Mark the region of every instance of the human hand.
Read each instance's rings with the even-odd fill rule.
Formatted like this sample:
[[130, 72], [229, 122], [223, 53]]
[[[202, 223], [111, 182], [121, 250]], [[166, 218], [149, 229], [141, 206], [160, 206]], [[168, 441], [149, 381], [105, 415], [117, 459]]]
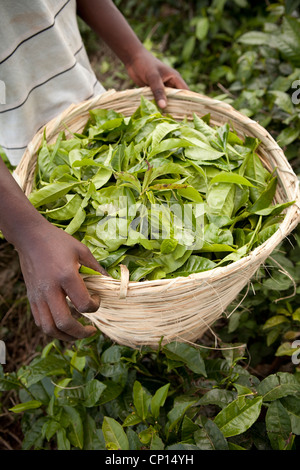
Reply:
[[80, 265], [84, 265], [103, 274], [107, 275], [104, 269], [100, 266], [86, 246], [67, 233], [44, 220], [35, 230], [34, 233], [28, 234], [23, 239], [21, 246], [17, 247], [22, 272], [27, 289], [27, 293], [35, 323], [48, 335], [62, 340], [69, 341], [90, 336], [96, 332], [96, 328], [90, 325], [84, 326], [73, 317], [66, 298], [68, 296], [77, 311], [81, 313], [96, 311], [99, 307], [99, 299], [92, 297], [89, 293], [79, 272]]
[[126, 68], [129, 75], [138, 86], [149, 86], [153, 93], [156, 102], [159, 107], [163, 109], [167, 106], [167, 100], [164, 86], [181, 89], [189, 89], [186, 83], [178, 72], [155, 57], [147, 50], [143, 49], [143, 51], [136, 55], [127, 63], [125, 63]]

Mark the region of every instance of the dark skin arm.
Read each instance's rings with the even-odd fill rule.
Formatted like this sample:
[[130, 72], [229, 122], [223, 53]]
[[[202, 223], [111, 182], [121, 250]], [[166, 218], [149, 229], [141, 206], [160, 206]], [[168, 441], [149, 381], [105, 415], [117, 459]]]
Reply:
[[[95, 259], [87, 247], [65, 232], [48, 222], [30, 203], [0, 158], [0, 229], [6, 238], [17, 250], [31, 308], [36, 324], [48, 335], [63, 340], [73, 340], [89, 336], [97, 330], [91, 326], [84, 326], [72, 316], [66, 297], [70, 299], [76, 310], [82, 313], [96, 311], [99, 306], [99, 300], [90, 296], [79, 273], [79, 265], [84, 265], [106, 275], [103, 269]], [[188, 88], [177, 72], [159, 61], [146, 50], [121, 14], [110, 0], [78, 0], [78, 13], [99, 35], [116, 54], [125, 65], [130, 76], [138, 86], [149, 86], [152, 90], [157, 104], [162, 108], [166, 107], [165, 85], [177, 88]]]
[[111, 0], [77, 0], [78, 14], [106, 43], [115, 53], [124, 64], [130, 77], [139, 86], [149, 86], [159, 107], [165, 108], [167, 104], [166, 93], [165, 95], [164, 86], [183, 89], [188, 89], [186, 84], [178, 72], [165, 64], [153, 56], [143, 45], [137, 37], [121, 13], [115, 6]]
[[96, 261], [88, 249], [74, 238], [51, 224], [33, 207], [16, 182], [0, 158], [0, 228], [7, 241], [13, 244], [18, 253], [21, 267], [33, 316], [37, 324], [47, 335], [68, 341], [89, 336], [97, 330], [91, 326], [84, 326], [72, 316], [66, 299], [68, 295], [77, 311], [81, 312], [96, 311], [99, 305], [99, 299], [93, 299], [89, 294], [79, 273], [79, 268], [82, 264], [100, 272], [104, 272], [103, 268]]

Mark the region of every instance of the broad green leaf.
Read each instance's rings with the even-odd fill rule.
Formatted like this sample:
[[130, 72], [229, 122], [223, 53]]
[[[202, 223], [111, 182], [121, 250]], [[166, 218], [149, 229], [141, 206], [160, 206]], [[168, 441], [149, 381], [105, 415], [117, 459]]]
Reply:
[[[297, 357], [298, 354], [299, 356], [300, 349], [296, 347], [293, 347], [291, 343], [289, 342], [284, 342], [280, 344], [280, 345], [277, 349], [275, 354], [277, 357], [284, 356], [291, 356], [295, 355]], [[278, 335], [277, 338], [279, 335], [278, 333]]]
[[294, 376], [288, 373], [278, 372], [278, 373], [270, 375], [263, 380], [261, 382], [257, 388], [257, 392], [263, 397], [264, 402], [272, 401], [291, 395], [299, 394], [300, 390], [299, 383]]
[[300, 401], [298, 397], [295, 397], [289, 396], [285, 398], [282, 398], [280, 401], [281, 403], [287, 411], [289, 415], [291, 423], [291, 429], [294, 434], [299, 435], [300, 435]]
[[266, 424], [267, 433], [271, 443], [273, 450], [284, 450], [288, 442], [290, 436], [291, 430], [291, 422], [287, 411], [284, 407], [279, 400], [275, 400], [268, 407], [265, 420]]
[[99, 169], [95, 175], [91, 178], [91, 180], [95, 186], [96, 189], [98, 190], [108, 182], [112, 175], [112, 171], [109, 169], [103, 168], [99, 168]]
[[[199, 250], [200, 253], [204, 253], [206, 252], [210, 253], [229, 252], [234, 252], [234, 254], [237, 250], [231, 246], [230, 245], [213, 243], [204, 243], [202, 247]], [[211, 267], [216, 267], [217, 264], [215, 262], [213, 266], [212, 264]]]
[[264, 329], [272, 328], [284, 322], [288, 322], [289, 321], [287, 317], [283, 315], [274, 315], [267, 320], [263, 326], [263, 330]]
[[141, 192], [141, 184], [137, 177], [127, 172], [116, 172], [115, 175], [116, 178], [123, 182], [123, 184], [133, 189], [139, 193]]
[[193, 121], [195, 129], [199, 131], [205, 135], [208, 139], [210, 138], [214, 138], [216, 133], [214, 129], [209, 125], [205, 122], [205, 120], [200, 118], [196, 113], [193, 113]]
[[174, 401], [174, 405], [172, 409], [168, 412], [168, 415], [167, 415], [170, 426], [169, 425], [169, 430], [171, 430], [184, 418], [185, 414], [189, 408], [196, 404], [196, 400], [192, 400], [191, 398], [185, 397], [180, 397], [180, 399]]
[[111, 380], [105, 380], [102, 382], [106, 387], [101, 394], [101, 395], [98, 401], [98, 405], [101, 405], [109, 402], [115, 399], [122, 393], [123, 389], [122, 381], [120, 379], [119, 383], [115, 382]]
[[272, 215], [274, 216], [279, 214], [285, 209], [289, 207], [294, 204], [294, 201], [293, 201], [288, 202], [279, 204], [275, 204], [268, 207], [264, 208], [260, 210], [256, 210], [255, 214], [260, 215], [267, 216]]
[[153, 148], [154, 148], [170, 133], [174, 131], [180, 127], [180, 125], [181, 124], [177, 123], [162, 122], [157, 125], [156, 125], [154, 130], [151, 135], [151, 143]]
[[81, 204], [73, 218], [65, 229], [65, 231], [71, 235], [73, 235], [76, 231], [80, 229], [80, 228], [84, 222], [86, 217], [86, 213], [84, 209]]
[[155, 433], [152, 437], [151, 445], [150, 446], [150, 450], [155, 450], [157, 451], [164, 450], [165, 445], [164, 444], [163, 440], [161, 439], [157, 433]]
[[175, 138], [169, 138], [163, 140], [158, 144], [154, 147], [153, 147], [148, 156], [149, 160], [150, 159], [154, 156], [160, 153], [172, 150], [176, 150], [182, 148], [190, 147], [192, 144], [187, 141], [187, 140]]
[[243, 44], [254, 46], [252, 45], [269, 45], [270, 39], [269, 34], [263, 32], [257, 31], [250, 31], [245, 33], [238, 38], [238, 42], [239, 42]]
[[95, 406], [98, 402], [104, 390], [107, 388], [105, 384], [96, 379], [92, 379], [94, 380], [89, 381], [85, 387], [84, 388], [84, 400], [83, 404], [87, 407], [91, 407]]
[[[189, 173], [188, 170], [183, 167], [182, 165], [175, 163], [170, 162], [159, 166], [156, 168], [152, 168], [152, 170], [150, 174], [147, 182], [147, 186], [149, 185], [155, 180], [161, 176], [166, 175], [178, 174], [181, 175], [187, 175], [188, 177]], [[146, 186], [144, 183], [144, 187]]]
[[103, 435], [102, 429], [99, 429], [98, 424], [91, 415], [87, 414], [84, 423], [84, 450], [106, 450], [105, 441]]
[[70, 378], [65, 378], [56, 382], [56, 384], [54, 390], [54, 396], [57, 398], [61, 397], [60, 396], [60, 392], [66, 388], [67, 388], [69, 383], [70, 383], [72, 379], [69, 377]]
[[200, 140], [198, 146], [191, 146], [185, 149], [185, 154], [186, 158], [197, 161], [201, 162], [205, 162], [217, 160], [221, 158], [224, 154], [224, 152], [221, 152], [212, 148], [207, 145], [203, 144], [200, 144]]
[[60, 182], [56, 182], [54, 183], [50, 183], [39, 189], [35, 189], [29, 196], [30, 202], [37, 208], [43, 205], [56, 201], [63, 196], [69, 192], [76, 186], [80, 183]]
[[110, 444], [113, 444], [113, 449], [124, 450], [129, 450], [129, 444], [128, 439], [120, 423], [119, 423], [114, 419], [110, 417], [105, 416], [103, 420], [102, 429], [105, 441], [107, 446], [110, 447]]
[[60, 374], [65, 374], [65, 369], [69, 367], [66, 362], [62, 357], [49, 356], [42, 358], [38, 359], [32, 363], [30, 369], [27, 370], [27, 374], [21, 377], [22, 382], [28, 387], [40, 381], [46, 376], [54, 376]]
[[50, 175], [49, 179], [49, 183], [53, 183], [59, 181], [76, 181], [79, 179], [74, 177], [71, 173], [71, 168], [67, 165], [57, 165], [53, 170]]
[[135, 381], [133, 387], [133, 403], [136, 409], [137, 413], [141, 418], [143, 420], [145, 420], [148, 415], [149, 411], [149, 407], [151, 402], [151, 396], [138, 381]]
[[55, 144], [52, 148], [47, 145], [46, 137], [46, 133], [44, 132], [42, 144], [41, 148], [39, 152], [38, 166], [38, 170], [39, 174], [43, 176], [44, 181], [49, 181], [51, 173], [56, 166], [58, 162], [55, 162], [55, 157], [62, 140], [64, 139], [64, 133], [60, 132], [58, 136]]
[[278, 143], [281, 147], [285, 147], [293, 142], [299, 137], [300, 133], [300, 129], [290, 127], [286, 127], [282, 129], [282, 130], [279, 134], [276, 139]]
[[16, 405], [9, 409], [11, 411], [15, 413], [18, 413], [23, 412], [29, 410], [40, 408], [42, 406], [42, 402], [35, 400], [31, 400], [23, 403], [20, 403]]
[[190, 408], [196, 404], [196, 400], [194, 400], [188, 397], [183, 397], [183, 399], [175, 402], [173, 408], [169, 411], [167, 415], [168, 421], [168, 432], [175, 431], [181, 421], [184, 417], [186, 413]]
[[206, 376], [205, 364], [200, 352], [197, 348], [184, 343], [172, 342], [164, 346], [163, 351], [168, 358], [174, 361], [180, 362], [184, 364], [191, 370], [196, 373], [201, 375]]
[[201, 41], [206, 37], [209, 30], [209, 21], [207, 17], [201, 17], [196, 19], [196, 27], [195, 32], [196, 38], [200, 41]]
[[53, 209], [42, 211], [41, 213], [50, 218], [55, 220], [66, 221], [74, 217], [80, 206], [81, 206], [82, 200], [81, 196], [78, 194], [73, 194], [69, 195], [66, 195], [67, 201], [65, 205]]
[[44, 445], [44, 438], [42, 430], [47, 418], [46, 416], [42, 416], [39, 418], [31, 424], [30, 428], [30, 432], [26, 433], [22, 441], [22, 450], [30, 450], [34, 448], [41, 449]]
[[154, 418], [158, 418], [160, 409], [164, 404], [166, 400], [168, 393], [170, 385], [170, 383], [168, 383], [157, 390], [151, 400], [151, 412]]
[[206, 271], [212, 269], [216, 266], [215, 262], [207, 258], [202, 257], [198, 255], [191, 255], [189, 258], [180, 269], [174, 272], [173, 275], [180, 276], [188, 276], [189, 274], [201, 272]]
[[158, 109], [155, 103], [147, 99], [146, 99], [142, 96], [141, 95], [140, 108], [140, 112], [141, 116], [146, 116], [158, 113]]
[[293, 114], [294, 109], [293, 104], [291, 98], [288, 93], [278, 90], [270, 90], [268, 93], [272, 96], [274, 100], [274, 104], [284, 111], [289, 114]]
[[236, 398], [236, 393], [232, 391], [221, 389], [212, 389], [210, 390], [209, 390], [200, 398], [199, 403], [201, 405], [216, 405], [221, 408], [223, 409], [224, 408]]
[[65, 405], [63, 408], [68, 417], [69, 421], [71, 425], [76, 446], [80, 448], [81, 450], [83, 447], [84, 438], [83, 429], [83, 425], [81, 417], [79, 411], [74, 408], [75, 407]]
[[299, 22], [299, 18], [294, 18], [290, 16], [283, 17], [282, 29], [282, 33], [276, 36], [276, 46], [284, 58], [298, 68], [300, 66], [299, 51], [300, 43]]
[[163, 254], [158, 256], [154, 258], [157, 263], [161, 264], [165, 273], [170, 273], [180, 268], [185, 262], [188, 259], [192, 252], [192, 250], [186, 250], [184, 246], [184, 250], [181, 256], [176, 255], [181, 252], [182, 245], [177, 245], [177, 246], [173, 252], [167, 254]]
[[174, 251], [178, 244], [178, 241], [174, 239], [164, 239], [161, 244], [160, 249], [161, 253], [164, 254], [170, 253]]
[[164, 266], [163, 265], [159, 263], [154, 261], [155, 262], [150, 262], [145, 266], [138, 267], [132, 271], [130, 275], [130, 279], [132, 282], [136, 282], [144, 278], [156, 269], [162, 266]]
[[292, 316], [293, 320], [298, 321], [300, 322], [300, 307], [298, 307], [292, 314]]
[[205, 225], [203, 237], [204, 235], [204, 241], [208, 244], [216, 244], [233, 245], [233, 238], [232, 234], [230, 230], [226, 228], [220, 228], [218, 227], [213, 223], [212, 223]]
[[[183, 125], [179, 128], [180, 136], [195, 146], [198, 146], [206, 148], [211, 148], [209, 139], [208, 138], [205, 134], [198, 129], [195, 128], [190, 126], [185, 126]], [[204, 146], [202, 145], [205, 144]]]
[[225, 438], [241, 434], [251, 427], [258, 418], [261, 410], [262, 402], [263, 398], [259, 396], [254, 398], [239, 397], [221, 410], [215, 418], [214, 422], [222, 432]]
[[196, 41], [196, 37], [194, 36], [190, 36], [185, 42], [183, 46], [182, 53], [182, 60], [185, 62], [187, 62], [191, 57], [194, 51]]
[[248, 209], [250, 213], [254, 214], [260, 211], [269, 207], [273, 200], [275, 194], [277, 183], [277, 178], [273, 177], [262, 192], [258, 198], [250, 208]]
[[210, 185], [211, 185], [219, 183], [232, 183], [240, 185], [244, 185], [253, 187], [253, 184], [244, 177], [238, 174], [229, 172], [220, 172], [220, 173], [213, 177], [210, 181]]
[[207, 419], [203, 427], [196, 431], [195, 430], [194, 436], [195, 442], [197, 446], [200, 450], [228, 450], [228, 444], [224, 436], [215, 423], [211, 420]]
[[200, 193], [196, 189], [191, 186], [190, 187], [184, 188], [179, 188], [177, 192], [180, 196], [190, 201], [195, 202], [199, 202], [199, 203], [203, 202], [203, 199]]
[[194, 432], [198, 430], [199, 429], [199, 425], [197, 424], [190, 418], [186, 415], [183, 418], [181, 429], [181, 434], [182, 440], [187, 442], [191, 439], [193, 438]]
[[57, 431], [61, 429], [61, 425], [57, 420], [53, 419], [50, 419], [44, 424], [43, 429], [43, 433], [48, 441], [52, 438]]
[[126, 417], [123, 423], [123, 427], [132, 426], [133, 426], [140, 423], [142, 421], [141, 417], [134, 412], [132, 413]]
[[207, 195], [207, 205], [208, 203], [210, 213], [217, 215], [227, 216], [231, 218], [233, 214], [234, 204], [235, 188], [234, 184], [220, 183], [218, 185], [214, 185], [209, 188]]
[[253, 153], [249, 154], [249, 158], [246, 159], [246, 163], [245, 168], [244, 175], [247, 179], [251, 181], [255, 187], [250, 189], [250, 194], [252, 201], [256, 201], [266, 186], [267, 179], [269, 178], [269, 173], [264, 167], [260, 159], [257, 154], [253, 152]]

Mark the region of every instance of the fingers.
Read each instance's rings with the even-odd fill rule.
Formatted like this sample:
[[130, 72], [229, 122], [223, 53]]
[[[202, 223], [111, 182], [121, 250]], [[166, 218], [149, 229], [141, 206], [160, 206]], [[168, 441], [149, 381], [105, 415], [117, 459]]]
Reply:
[[83, 243], [81, 248], [80, 246], [79, 260], [80, 264], [81, 264], [98, 272], [106, 276], [110, 276], [107, 272], [96, 260], [89, 249]]
[[167, 106], [167, 99], [164, 87], [168, 86], [179, 89], [189, 89], [187, 85], [179, 73], [174, 69], [153, 56], [152, 54], [147, 51], [139, 55], [132, 61], [126, 65], [129, 75], [138, 86], [149, 86], [154, 96], [156, 102], [159, 107], [163, 109]]
[[167, 106], [167, 99], [164, 86], [167, 86], [178, 89], [190, 89], [179, 73], [174, 70], [168, 67], [166, 68], [162, 68], [157, 71], [150, 74], [148, 79], [149, 85], [153, 93], [156, 102], [159, 107], [163, 109]]
[[77, 273], [75, 273], [65, 279], [62, 283], [62, 287], [64, 292], [69, 298], [71, 302], [78, 312], [83, 313], [89, 313], [97, 311], [100, 305], [100, 298], [97, 296], [92, 296], [90, 295], [84, 282], [80, 275]]
[[167, 100], [164, 88], [164, 84], [161, 75], [156, 71], [151, 74], [150, 74], [148, 79], [149, 85], [151, 89], [155, 100], [158, 106], [163, 109], [167, 106]]
[[165, 80], [164, 81], [165, 85], [168, 86], [172, 87], [173, 88], [190, 90], [188, 86], [181, 76], [181, 75], [175, 72], [174, 74], [173, 74]]
[[[70, 309], [67, 302], [66, 297], [63, 291], [59, 291], [55, 297], [52, 297], [48, 304], [55, 326], [60, 334], [66, 334], [73, 338], [78, 339], [87, 337], [94, 333], [95, 333], [96, 329], [92, 326], [84, 326], [71, 315]], [[89, 298], [86, 305], [83, 300], [82, 307], [86, 311], [95, 311], [100, 305], [93, 300]], [[89, 297], [88, 292], [86, 295], [87, 299]], [[75, 304], [76, 309], [79, 311], [76, 306]]]
[[54, 283], [51, 289], [48, 287], [32, 294], [32, 290], [28, 296], [30, 300], [31, 309], [37, 326], [47, 335], [65, 341], [72, 341], [90, 336], [97, 331], [95, 327], [89, 325], [85, 326], [75, 319], [71, 313], [72, 307], [68, 304], [67, 297], [68, 296], [76, 311], [82, 313], [94, 312], [98, 310], [100, 303], [99, 297], [90, 295], [82, 278], [75, 268], [69, 272], [65, 271], [60, 278], [59, 282]]
[[57, 324], [54, 319], [53, 313], [50, 309], [47, 302], [41, 300], [38, 304], [34, 303], [31, 303], [31, 310], [37, 326], [48, 336], [69, 342], [78, 339], [78, 333], [80, 338], [88, 336], [93, 332], [88, 330], [71, 316], [71, 321], [76, 323], [76, 325], [69, 325], [70, 319], [70, 312], [68, 308], [65, 297], [57, 308], [60, 310], [54, 315], [58, 320]]

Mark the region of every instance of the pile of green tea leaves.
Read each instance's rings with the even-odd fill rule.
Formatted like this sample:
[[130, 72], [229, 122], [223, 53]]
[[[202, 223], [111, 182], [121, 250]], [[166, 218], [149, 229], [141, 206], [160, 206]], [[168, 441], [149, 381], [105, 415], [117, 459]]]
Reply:
[[118, 279], [120, 275], [120, 264], [127, 265], [131, 281], [150, 280], [175, 277], [208, 270], [236, 261], [269, 238], [277, 229], [283, 218], [283, 212], [292, 202], [272, 205], [277, 183], [277, 177], [265, 169], [256, 151], [259, 144], [257, 139], [245, 136], [242, 140], [227, 124], [220, 127], [210, 126], [210, 116], [193, 115], [193, 120], [184, 119], [180, 122], [169, 115], [163, 115], [154, 103], [142, 97], [138, 108], [129, 118], [113, 110], [95, 109], [90, 111], [90, 118], [81, 134], [74, 134], [67, 139], [64, 132], [60, 133], [55, 143], [50, 145], [44, 137], [38, 156], [35, 186], [30, 196], [31, 203], [51, 222], [84, 243], [112, 277]]

